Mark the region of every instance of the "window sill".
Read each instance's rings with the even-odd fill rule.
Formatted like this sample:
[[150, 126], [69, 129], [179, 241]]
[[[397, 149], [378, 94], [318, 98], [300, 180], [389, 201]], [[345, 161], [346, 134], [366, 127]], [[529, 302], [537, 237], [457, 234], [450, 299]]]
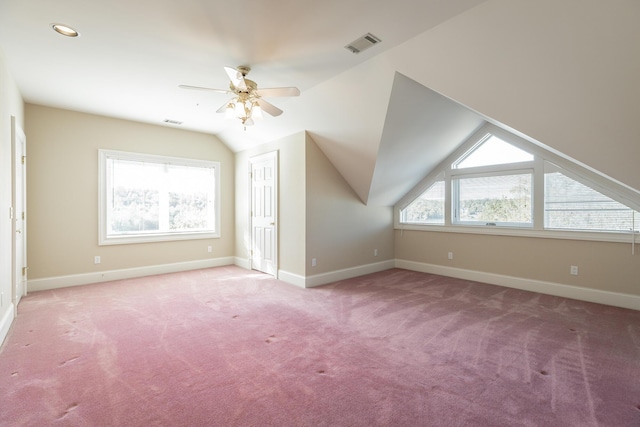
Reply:
[[469, 225], [465, 226], [455, 225], [456, 226], [403, 224], [396, 223], [394, 227], [397, 230], [402, 230], [467, 234], [479, 234], [522, 237], [556, 239], [595, 241], [604, 242], [627, 243], [631, 243], [635, 237], [635, 243], [640, 243], [639, 233], [595, 232], [572, 231], [556, 230], [538, 230], [522, 228], [487, 226], [475, 226]]
[[144, 235], [128, 235], [108, 237], [106, 238], [102, 236], [99, 237], [99, 246], [125, 244], [145, 243], [187, 240], [205, 239], [220, 238], [220, 233], [212, 232], [186, 232], [182, 233], [167, 233]]

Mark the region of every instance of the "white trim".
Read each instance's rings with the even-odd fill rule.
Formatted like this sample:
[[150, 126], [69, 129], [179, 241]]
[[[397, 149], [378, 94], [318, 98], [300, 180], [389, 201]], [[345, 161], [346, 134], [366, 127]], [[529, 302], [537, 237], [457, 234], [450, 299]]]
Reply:
[[251, 269], [251, 260], [246, 258], [234, 257], [234, 265], [249, 270]]
[[[272, 264], [267, 266], [267, 270], [274, 270], [270, 271], [257, 270], [272, 275], [278, 280], [278, 263], [279, 241], [278, 237], [279, 233], [279, 185], [280, 181], [279, 162], [279, 150], [274, 150], [249, 158], [248, 169], [249, 167], [249, 230], [251, 242], [250, 243], [250, 250], [252, 254], [255, 247], [253, 223], [253, 209], [252, 207], [254, 198], [253, 171], [253, 164], [266, 161], [272, 160], [274, 169], [274, 181], [272, 202], [273, 212], [273, 245], [272, 250], [273, 256], [273, 260]], [[253, 269], [253, 255], [249, 258], [250, 264], [249, 269]]]
[[280, 280], [302, 287], [307, 288], [315, 287], [334, 282], [364, 275], [378, 272], [394, 268], [395, 264], [395, 260], [388, 260], [375, 263], [348, 268], [310, 276], [300, 276], [280, 270]]
[[[27, 224], [24, 215], [27, 210], [27, 196], [26, 191], [27, 181], [27, 177], [26, 173], [27, 163], [24, 161], [27, 155], [26, 136], [23, 129], [18, 123], [15, 116], [11, 116], [11, 170], [12, 183], [11, 190], [11, 204], [10, 208], [11, 230], [12, 235], [11, 242], [11, 299], [14, 307], [17, 307], [21, 299], [26, 293], [26, 270], [23, 269], [28, 266], [27, 259]], [[18, 197], [20, 197], [20, 202], [21, 210], [18, 212]], [[18, 242], [20, 242], [20, 248], [22, 253], [18, 254]], [[22, 161], [20, 164], [17, 157], [18, 153]], [[18, 234], [18, 228], [22, 231]], [[20, 179], [16, 178], [20, 175]], [[20, 267], [18, 263], [22, 264]]]
[[282, 270], [278, 270], [278, 280], [303, 288], [305, 288], [306, 278], [303, 276]]
[[[600, 192], [606, 196], [634, 210], [640, 210], [640, 191], [628, 186], [581, 163], [576, 160], [564, 155], [541, 143], [485, 117], [489, 122], [484, 125], [470, 137], [465, 140], [452, 154], [443, 161], [396, 203], [394, 207], [394, 229], [430, 230], [434, 226], [402, 223], [400, 213], [435, 182], [440, 174], [445, 173], [445, 225], [434, 225], [442, 229], [434, 231], [479, 233], [493, 235], [513, 235], [531, 237], [543, 237], [573, 240], [583, 240], [617, 242], [628, 242], [628, 233], [612, 233], [608, 232], [573, 230], [569, 229], [560, 231], [544, 228], [544, 217], [542, 207], [544, 203], [544, 194], [540, 185], [544, 176], [544, 162], [550, 163], [559, 168], [568, 176]], [[452, 169], [451, 165], [466, 153], [471, 152], [488, 133], [495, 135], [504, 141], [535, 156], [534, 161], [522, 164], [533, 164], [534, 168], [532, 185], [534, 191], [531, 195], [533, 208], [533, 230], [522, 228], [522, 233], [513, 228], [505, 232], [501, 232], [502, 226], [496, 227], [470, 224], [468, 228], [476, 227], [474, 231], [454, 230], [450, 229], [456, 227], [464, 228], [466, 224], [453, 224], [453, 205], [457, 203], [451, 189], [452, 176], [488, 170], [501, 170], [521, 167], [519, 163], [493, 166], [484, 166], [458, 170]]]
[[482, 225], [454, 225], [450, 226], [438, 225], [428, 225], [408, 224], [406, 223], [394, 228], [395, 230], [408, 231], [436, 232], [466, 234], [486, 234], [504, 236], [527, 237], [535, 238], [573, 240], [582, 241], [611, 242], [616, 243], [629, 243], [631, 232], [585, 232], [549, 229], [543, 230], [532, 228], [502, 227], [498, 227]]
[[10, 303], [1, 320], [0, 321], [0, 345], [2, 345], [9, 331], [13, 321], [15, 317], [15, 312], [16, 308], [14, 304]]
[[70, 275], [28, 280], [29, 292], [31, 292], [97, 283], [138, 277], [177, 272], [232, 265], [234, 264], [234, 257], [218, 258], [159, 265], [116, 270]]
[[636, 310], [640, 310], [640, 296], [586, 288], [563, 284], [515, 277], [464, 269], [443, 266], [405, 260], [395, 259], [395, 267], [415, 271], [441, 275], [485, 283], [539, 293], [625, 308]]
[[[220, 162], [215, 161], [194, 159], [110, 150], [104, 149], [98, 149], [98, 242], [99, 246], [150, 242], [220, 238], [220, 201], [221, 197], [220, 186]], [[107, 197], [108, 193], [107, 164], [108, 159], [126, 160], [141, 163], [145, 162], [162, 165], [171, 165], [212, 169], [214, 174], [214, 204], [213, 208], [215, 217], [213, 226], [214, 230], [170, 232], [166, 231], [162, 232], [137, 233], [108, 236], [107, 231]]]

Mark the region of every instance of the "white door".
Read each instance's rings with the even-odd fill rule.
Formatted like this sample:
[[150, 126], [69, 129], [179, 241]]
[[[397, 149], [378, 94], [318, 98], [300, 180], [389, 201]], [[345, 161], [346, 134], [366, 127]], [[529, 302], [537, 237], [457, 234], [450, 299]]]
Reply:
[[13, 272], [12, 277], [13, 281], [12, 300], [17, 315], [17, 308], [22, 296], [26, 295], [27, 266], [26, 257], [27, 242], [26, 217], [26, 138], [24, 132], [16, 122], [14, 117], [12, 117], [12, 173], [13, 177], [12, 202], [13, 236], [14, 234], [12, 253]]
[[250, 227], [251, 231], [251, 268], [277, 277], [277, 201], [278, 153], [275, 151], [259, 156], [250, 159], [251, 205]]

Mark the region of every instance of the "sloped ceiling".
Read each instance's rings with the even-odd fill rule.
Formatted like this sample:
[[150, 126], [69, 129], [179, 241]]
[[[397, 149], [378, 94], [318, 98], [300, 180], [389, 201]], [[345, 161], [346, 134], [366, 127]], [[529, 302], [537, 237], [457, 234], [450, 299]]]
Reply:
[[[149, 1], [97, 0], [89, 2], [74, 0], [1, 0], [0, 5], [0, 49], [4, 52], [8, 67], [26, 102], [162, 125], [165, 118], [182, 122], [181, 128], [214, 134], [235, 152], [307, 129], [303, 116], [294, 122], [268, 118], [260, 125], [246, 131], [238, 123], [226, 121], [215, 111], [229, 99], [229, 95], [178, 89], [180, 84], [226, 89], [230, 85], [223, 66], [249, 65], [253, 69], [248, 76], [262, 87], [297, 86], [303, 95], [296, 99], [273, 98], [268, 100], [285, 111], [284, 118], [294, 109], [303, 108], [316, 116], [325, 113], [307, 101], [307, 91], [483, 2], [483, 0], [397, 0], [393, 1], [349, 0], [287, 0], [269, 1], [239, 0], [232, 2], [204, 0], [159, 0]], [[382, 42], [355, 56], [343, 47], [369, 32], [381, 38]], [[81, 34], [76, 38], [67, 38], [53, 32], [51, 23], [63, 23], [75, 27]], [[349, 95], [349, 90], [330, 94], [336, 105]], [[366, 83], [357, 79], [349, 84], [354, 87]]]
[[[26, 102], [163, 125], [163, 119], [181, 120], [181, 128], [213, 134], [235, 152], [303, 131], [308, 132], [365, 204], [391, 205], [450, 153], [484, 120], [500, 124], [538, 144], [545, 145], [640, 192], [637, 160], [640, 156], [640, 48], [640, 2], [633, 0], [602, 2], [540, 0], [533, 2], [506, 0], [404, 0], [386, 1], [348, 0], [263, 2], [240, 0], [232, 4], [205, 0], [135, 2], [120, 0], [85, 2], [74, 0], [3, 0], [0, 4], [0, 44], [6, 63]], [[250, 77], [262, 87], [297, 86], [303, 91], [301, 97], [269, 100], [286, 112], [245, 131], [236, 123], [225, 121], [214, 111], [228, 99], [226, 95], [177, 89], [179, 84], [225, 88], [228, 83], [222, 66], [252, 65]], [[382, 42], [360, 55], [352, 55], [343, 47], [368, 31], [382, 38]], [[53, 21], [77, 26], [82, 35], [76, 39], [65, 39], [50, 30]]]
[[392, 206], [430, 171], [486, 122], [480, 115], [397, 72], [395, 76], [370, 189], [366, 203], [379, 206]]
[[[392, 204], [404, 195], [414, 181], [425, 176], [463, 141], [474, 120], [485, 120], [623, 185], [640, 203], [640, 175], [637, 161], [640, 157], [640, 86], [638, 78], [640, 74], [640, 2], [617, 0], [611, 5], [573, 1], [514, 2], [507, 0], [495, 0], [480, 5], [371, 59], [341, 76], [342, 81], [354, 81], [363, 75], [369, 90], [361, 99], [361, 108], [368, 113], [363, 115], [350, 104], [342, 111], [356, 121], [366, 121], [376, 132], [356, 145], [348, 144], [348, 132], [316, 140], [366, 204]], [[372, 113], [369, 103], [388, 102], [384, 118]], [[440, 93], [456, 102], [439, 103], [444, 97], [430, 96]], [[422, 102], [422, 110], [402, 107]], [[396, 77], [396, 73], [411, 80], [413, 84]], [[449, 122], [450, 127], [439, 127], [440, 121]]]

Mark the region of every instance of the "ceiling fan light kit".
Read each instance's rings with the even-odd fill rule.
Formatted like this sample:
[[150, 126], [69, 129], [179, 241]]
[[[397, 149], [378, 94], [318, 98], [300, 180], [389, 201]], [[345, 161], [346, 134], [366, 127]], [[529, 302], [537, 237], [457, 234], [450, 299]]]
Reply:
[[235, 100], [228, 103], [225, 109], [225, 119], [231, 120], [232, 119], [238, 119], [246, 126], [250, 126], [254, 124], [254, 120], [262, 120], [263, 118], [261, 108], [257, 102]]
[[235, 96], [216, 111], [224, 114], [225, 119], [239, 119], [246, 131], [246, 126], [251, 126], [255, 124], [255, 120], [261, 120], [263, 117], [263, 111], [273, 116], [277, 116], [282, 114], [282, 110], [261, 98], [264, 96], [269, 97], [276, 97], [297, 96], [301, 93], [296, 87], [289, 87], [258, 89], [257, 84], [253, 81], [245, 78], [251, 69], [247, 66], [240, 66], [236, 68], [228, 67], [224, 67], [225, 71], [230, 79], [229, 89], [227, 90], [185, 85], [180, 85], [180, 88], [202, 90], [207, 90], [229, 94], [233, 94]]

